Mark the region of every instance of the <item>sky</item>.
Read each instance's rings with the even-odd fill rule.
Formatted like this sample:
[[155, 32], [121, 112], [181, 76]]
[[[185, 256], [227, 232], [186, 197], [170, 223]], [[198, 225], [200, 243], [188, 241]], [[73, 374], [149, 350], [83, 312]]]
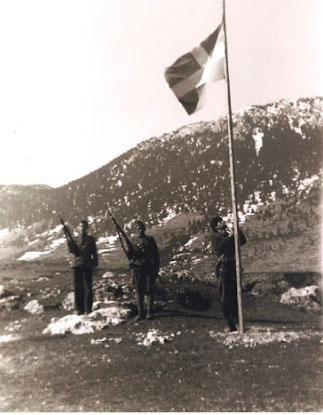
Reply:
[[[186, 124], [215, 119], [227, 114], [226, 84], [224, 80], [213, 84], [206, 105], [199, 111], [189, 117], [178, 102], [164, 79], [164, 70], [180, 56], [195, 47], [215, 29], [221, 20], [222, 0], [0, 0], [0, 137], [1, 141], [0, 184], [44, 184], [57, 187], [79, 178], [102, 166], [145, 139], [170, 132]], [[283, 99], [297, 99], [302, 97], [323, 96], [323, 0], [226, 0], [226, 14], [229, 70], [233, 111], [253, 105], [265, 104]]]

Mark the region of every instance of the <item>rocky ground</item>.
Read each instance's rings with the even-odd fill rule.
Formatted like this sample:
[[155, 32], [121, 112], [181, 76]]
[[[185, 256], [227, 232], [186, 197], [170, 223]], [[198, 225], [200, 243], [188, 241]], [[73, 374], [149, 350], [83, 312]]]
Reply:
[[[323, 364], [322, 351], [323, 341], [320, 296], [311, 278], [303, 281], [306, 286], [293, 286], [289, 280], [273, 276], [262, 283], [264, 276], [250, 276], [245, 280], [243, 300], [244, 333], [224, 333], [225, 327], [215, 281], [211, 276], [205, 280], [187, 270], [175, 271], [166, 266], [159, 279], [155, 319], [136, 323], [133, 318], [136, 312], [129, 273], [125, 270], [98, 270], [94, 280], [95, 296], [95, 310], [88, 316], [75, 316], [72, 309], [72, 284], [69, 270], [64, 264], [38, 262], [20, 263], [2, 264], [0, 277], [0, 411], [218, 411], [319, 411], [323, 410], [322, 375]], [[289, 291], [291, 300], [280, 302]]]

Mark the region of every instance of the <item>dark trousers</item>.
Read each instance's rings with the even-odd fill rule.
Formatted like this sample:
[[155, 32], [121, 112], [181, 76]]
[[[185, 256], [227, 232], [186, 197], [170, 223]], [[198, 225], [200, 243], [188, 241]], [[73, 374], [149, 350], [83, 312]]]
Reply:
[[139, 315], [142, 315], [144, 310], [144, 296], [147, 295], [147, 310], [148, 314], [151, 314], [153, 310], [154, 298], [155, 282], [157, 274], [156, 271], [152, 270], [148, 268], [143, 267], [141, 268], [135, 268], [131, 269], [133, 284], [136, 293], [136, 297], [138, 312]]
[[[136, 293], [136, 300], [137, 304], [138, 312], [139, 315], [143, 315], [144, 311], [144, 294], [138, 293]], [[150, 314], [153, 312], [154, 295], [150, 292], [151, 293], [147, 294], [147, 313]]]
[[222, 304], [222, 308], [223, 314], [226, 320], [229, 327], [231, 328], [235, 327], [236, 324], [238, 320], [238, 311], [237, 296], [237, 292], [235, 288], [236, 287], [231, 287], [231, 290], [228, 290], [225, 296], [224, 300]]
[[77, 311], [82, 313], [87, 312], [91, 312], [92, 310], [93, 299], [92, 280], [92, 272], [91, 268], [74, 268], [74, 288], [75, 308]]
[[235, 262], [231, 260], [223, 260], [220, 264], [218, 269], [219, 273], [219, 288], [221, 297], [222, 307], [223, 314], [226, 320], [229, 327], [234, 328], [238, 320], [238, 311], [237, 294], [236, 277], [235, 266]]

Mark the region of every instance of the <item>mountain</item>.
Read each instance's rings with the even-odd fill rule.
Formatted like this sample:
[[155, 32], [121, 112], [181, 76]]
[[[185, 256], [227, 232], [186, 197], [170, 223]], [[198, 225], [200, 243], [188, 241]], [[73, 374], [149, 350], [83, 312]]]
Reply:
[[41, 213], [41, 209], [44, 205], [48, 204], [54, 189], [45, 185], [31, 185], [27, 186], [21, 185], [0, 185], [0, 228], [9, 227], [9, 228], [18, 227], [26, 224], [25, 216], [29, 218], [29, 223], [35, 222], [39, 220]]
[[[145, 141], [94, 172], [56, 189], [38, 186], [18, 187], [0, 186], [1, 215], [0, 228], [37, 228], [38, 233], [48, 231], [58, 225], [57, 211], [73, 226], [83, 217], [91, 218], [93, 232], [99, 236], [114, 232], [113, 224], [106, 216], [107, 207], [128, 231], [134, 218], [139, 217], [151, 226], [161, 225], [174, 216], [187, 218], [185, 226], [190, 234], [205, 230], [209, 218], [214, 214], [227, 215], [231, 210], [231, 199], [226, 128], [226, 117], [213, 122], [201, 122], [182, 127], [172, 132]], [[258, 240], [283, 237], [294, 237], [310, 230], [316, 243], [321, 218], [320, 214], [322, 173], [321, 161], [323, 120], [322, 114], [323, 98], [317, 97], [289, 101], [285, 100], [262, 106], [253, 106], [234, 113], [234, 146], [238, 208], [242, 220], [253, 224], [250, 230], [251, 237]]]

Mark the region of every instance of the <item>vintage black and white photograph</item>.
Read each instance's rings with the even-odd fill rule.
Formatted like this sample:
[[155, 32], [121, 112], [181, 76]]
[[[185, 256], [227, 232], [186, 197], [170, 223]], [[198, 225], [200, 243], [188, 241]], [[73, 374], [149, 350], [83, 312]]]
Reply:
[[323, 412], [322, 238], [323, 128], [323, 0], [0, 0], [0, 134], [1, 140], [0, 195], [0, 412], [94, 413], [125, 412], [214, 412]]

